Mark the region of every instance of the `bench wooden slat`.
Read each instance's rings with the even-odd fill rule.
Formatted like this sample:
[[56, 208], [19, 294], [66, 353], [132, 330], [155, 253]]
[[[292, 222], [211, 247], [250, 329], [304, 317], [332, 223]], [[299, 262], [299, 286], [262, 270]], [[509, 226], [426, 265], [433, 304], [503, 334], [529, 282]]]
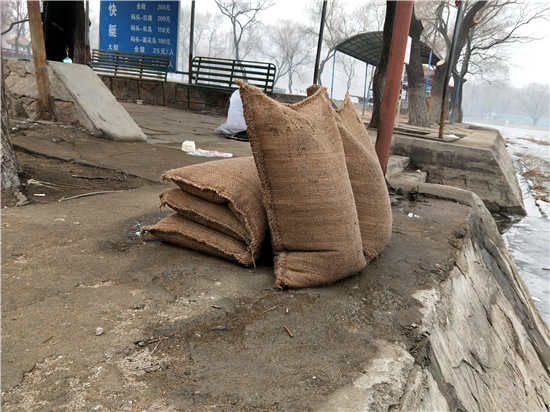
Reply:
[[[258, 75], [264, 78], [269, 75], [269, 77], [274, 77], [274, 75], [270, 74], [266, 71], [262, 72], [263, 71], [250, 70], [250, 71], [245, 69], [239, 70], [236, 69], [232, 72], [236, 74], [238, 73], [244, 75]], [[213, 75], [218, 73], [221, 74], [225, 74], [229, 73], [225, 70], [219, 68], [215, 68], [211, 67], [201, 66], [201, 68], [200, 72], [205, 73], [213, 74]]]
[[107, 50], [95, 49], [92, 53], [90, 65], [94, 71], [108, 76], [117, 77], [126, 77], [141, 80], [158, 80], [166, 82], [167, 74], [169, 66], [169, 56], [163, 56], [152, 54], [137, 53]]
[[194, 77], [195, 82], [199, 82], [208, 81], [225, 83], [230, 82], [234, 79], [238, 79], [243, 80], [249, 83], [254, 82], [260, 82], [262, 83], [266, 81], [265, 77], [262, 78], [258, 77], [252, 77], [244, 75], [243, 76], [239, 75], [221, 74], [214, 76], [208, 76], [207, 74], [204, 74]]
[[229, 66], [253, 68], [266, 69], [270, 67], [274, 68], [275, 66], [271, 63], [256, 62], [240, 60], [239, 61], [233, 60], [223, 59], [219, 59], [200, 57], [195, 57], [193, 60], [193, 65], [199, 61], [201, 62], [201, 65], [208, 65]]
[[272, 63], [225, 59], [198, 56], [192, 59], [192, 74], [191, 81], [193, 86], [206, 86], [209, 88], [218, 88], [222, 90], [234, 90], [237, 86], [233, 84], [235, 79], [241, 79], [262, 89], [267, 93], [271, 93], [273, 90], [276, 68]]

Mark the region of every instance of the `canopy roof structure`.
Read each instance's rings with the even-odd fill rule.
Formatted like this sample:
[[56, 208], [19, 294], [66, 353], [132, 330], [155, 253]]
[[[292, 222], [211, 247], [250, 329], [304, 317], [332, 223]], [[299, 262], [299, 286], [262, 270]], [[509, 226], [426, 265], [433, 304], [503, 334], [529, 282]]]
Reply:
[[[376, 32], [366, 32], [355, 35], [343, 41], [335, 47], [336, 50], [350, 56], [365, 62], [371, 65], [375, 66], [379, 63], [383, 48], [383, 31], [378, 31]], [[421, 56], [423, 64], [427, 64], [429, 59], [430, 49], [428, 46], [421, 42]], [[431, 62], [434, 66], [441, 58], [433, 51]]]

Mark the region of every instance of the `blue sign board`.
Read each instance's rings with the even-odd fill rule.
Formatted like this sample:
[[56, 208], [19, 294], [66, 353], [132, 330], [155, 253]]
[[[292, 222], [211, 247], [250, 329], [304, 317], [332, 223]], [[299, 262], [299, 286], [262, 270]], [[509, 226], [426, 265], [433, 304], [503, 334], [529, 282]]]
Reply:
[[178, 20], [180, 2], [176, 1], [140, 1], [100, 0], [100, 49], [162, 55], [170, 56], [170, 62], [169, 71], [176, 71]]

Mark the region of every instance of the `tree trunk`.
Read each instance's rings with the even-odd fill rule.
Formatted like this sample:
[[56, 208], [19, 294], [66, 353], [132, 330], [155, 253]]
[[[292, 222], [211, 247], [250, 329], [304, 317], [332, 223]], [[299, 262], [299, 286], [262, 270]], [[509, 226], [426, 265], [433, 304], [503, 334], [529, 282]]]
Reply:
[[455, 118], [455, 119], [458, 123], [462, 123], [463, 121], [463, 111], [462, 104], [463, 88], [464, 80], [462, 80], [459, 87], [458, 92], [457, 112]]
[[84, 64], [86, 55], [85, 36], [84, 31], [86, 28], [84, 4], [83, 0], [71, 1], [56, 1], [46, 0], [44, 4], [43, 22], [46, 53], [48, 60], [61, 61], [67, 56], [66, 48], [68, 48], [68, 52], [74, 63]]
[[[458, 122], [457, 110], [458, 108], [458, 99], [457, 92], [458, 94], [459, 77], [453, 73], [453, 84], [454, 84], [453, 88], [448, 90], [449, 97], [448, 108], [450, 119], [453, 123]], [[457, 106], [454, 106], [456, 102]]]
[[87, 48], [85, 42], [85, 30], [87, 29], [87, 25], [85, 13], [85, 8], [84, 1], [70, 2], [73, 3], [73, 7], [75, 22], [75, 28], [73, 40], [73, 44], [74, 50], [72, 59], [74, 63], [81, 64], [87, 64]]
[[377, 128], [379, 123], [380, 110], [385, 82], [386, 71], [388, 63], [391, 43], [394, 17], [396, 6], [396, 1], [386, 1], [386, 12], [383, 35], [383, 48], [379, 64], [377, 65], [373, 82], [373, 113], [369, 124], [369, 128]]
[[293, 84], [292, 71], [289, 71], [288, 76], [288, 84], [289, 94], [291, 94], [293, 93], [292, 88]]
[[440, 119], [441, 107], [441, 101], [442, 97], [446, 63], [442, 65], [435, 68], [432, 79], [432, 86], [430, 98], [429, 100], [430, 102], [429, 119], [430, 123], [435, 123], [439, 124]]
[[420, 37], [423, 30], [422, 23], [415, 17], [414, 8], [413, 13], [411, 18], [410, 33], [412, 40], [409, 64], [407, 66], [408, 90], [408, 99], [409, 103], [408, 107], [409, 117], [408, 123], [411, 125], [426, 127], [429, 125], [429, 121], [424, 96], [424, 73], [421, 56], [420, 41]]
[[[17, 161], [14, 150], [9, 137], [9, 123], [7, 102], [5, 92], [4, 79], [1, 66], [0, 68], [1, 86], [1, 169], [1, 191], [14, 191], [18, 190], [20, 183], [18, 175], [20, 171], [20, 167]], [[1, 50], [0, 52], [0, 62], [1, 60]]]

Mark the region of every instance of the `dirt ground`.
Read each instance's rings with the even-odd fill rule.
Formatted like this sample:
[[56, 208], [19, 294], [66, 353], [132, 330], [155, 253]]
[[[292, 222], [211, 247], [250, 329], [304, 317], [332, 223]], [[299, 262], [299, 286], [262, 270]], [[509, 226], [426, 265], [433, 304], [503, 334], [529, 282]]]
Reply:
[[[159, 212], [157, 194], [163, 187], [155, 185], [109, 195], [3, 209], [3, 343], [2, 360], [3, 404], [6, 411], [55, 409], [152, 410], [310, 410], [335, 390], [361, 374], [363, 364], [375, 354], [370, 344], [380, 339], [393, 342], [422, 357], [420, 327], [410, 326], [419, 323], [421, 305], [414, 294], [445, 279], [463, 235], [467, 208], [436, 200], [409, 201], [394, 197], [394, 235], [378, 262], [371, 263], [361, 274], [325, 288], [279, 291], [273, 289], [272, 265], [264, 263], [255, 272], [224, 261], [154, 241], [142, 242], [136, 233], [141, 225], [153, 223], [167, 212]], [[96, 327], [104, 328], [104, 333], [96, 337]]]
[[[170, 212], [159, 209], [158, 194], [168, 186], [157, 183], [161, 173], [168, 169], [211, 160], [187, 155], [177, 149], [182, 140], [194, 140], [200, 148], [231, 152], [236, 156], [250, 155], [249, 143], [226, 140], [212, 131], [223, 119], [163, 108], [153, 112], [145, 105], [124, 105], [150, 137], [149, 143], [123, 143], [98, 139], [77, 128], [48, 123], [19, 124], [12, 137], [24, 170], [25, 192], [32, 201], [27, 206], [2, 208], [2, 410], [66, 410], [297, 411], [312, 410], [338, 389], [362, 375], [366, 363], [376, 355], [376, 342], [392, 342], [408, 351], [421, 362], [426, 349], [421, 321], [421, 294], [446, 278], [464, 237], [469, 208], [448, 201], [392, 195], [393, 238], [382, 254], [358, 275], [328, 287], [280, 291], [273, 288], [274, 281], [271, 257], [266, 255], [255, 270], [150, 239], [142, 241], [138, 235], [141, 226], [154, 223]], [[103, 190], [118, 192], [57, 202], [60, 198]]]
[[[63, 161], [29, 153], [22, 150], [16, 150], [17, 159], [23, 170], [20, 176], [22, 182], [21, 191], [27, 198], [29, 203], [37, 203], [41, 204], [56, 201], [64, 201], [69, 197], [103, 191], [112, 191], [134, 189], [148, 183], [143, 179], [128, 175], [123, 172], [81, 165], [77, 163]], [[2, 193], [1, 202], [2, 207], [9, 206], [15, 206], [19, 200], [11, 193]]]
[[[420, 359], [424, 355], [419, 293], [446, 278], [465, 233], [468, 208], [447, 201], [418, 198], [412, 202], [397, 195], [392, 196], [394, 223], [393, 238], [380, 257], [358, 275], [325, 288], [279, 291], [273, 288], [272, 262], [267, 256], [255, 271], [218, 259], [152, 240], [142, 241], [137, 234], [141, 226], [153, 223], [170, 212], [159, 210], [158, 194], [167, 186], [151, 183], [158, 170], [195, 161], [173, 149], [159, 145], [109, 142], [76, 133], [59, 136], [59, 130], [52, 127], [47, 139], [40, 140], [41, 128], [14, 137], [16, 145], [33, 145], [66, 161], [19, 152], [27, 178], [49, 183], [50, 187], [29, 184], [26, 189], [34, 203], [25, 206], [2, 208], [2, 335], [2, 402], [5, 411], [34, 410], [159, 410], [298, 411], [311, 410], [334, 391], [361, 375], [366, 362], [375, 355], [374, 342], [392, 341]], [[100, 189], [131, 190], [58, 202], [58, 198]], [[243, 143], [234, 142], [235, 149], [250, 150]], [[102, 168], [81, 165], [95, 163]], [[33, 196], [44, 191], [46, 197]]]

